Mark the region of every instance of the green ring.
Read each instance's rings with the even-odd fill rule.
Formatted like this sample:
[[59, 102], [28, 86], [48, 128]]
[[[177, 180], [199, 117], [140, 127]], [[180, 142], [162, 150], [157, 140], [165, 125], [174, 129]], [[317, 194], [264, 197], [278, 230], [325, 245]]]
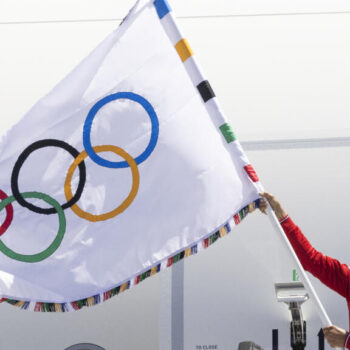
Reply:
[[[41, 261], [47, 258], [53, 254], [57, 250], [61, 243], [63, 239], [65, 233], [66, 227], [66, 221], [64, 212], [60, 204], [56, 200], [49, 196], [43, 193], [37, 192], [26, 192], [21, 194], [23, 198], [36, 198], [41, 199], [55, 208], [58, 214], [59, 220], [59, 228], [56, 236], [54, 240], [48, 248], [39, 253], [31, 255], [27, 255], [21, 254], [15, 252], [9, 248], [0, 240], [0, 251], [12, 259], [24, 262], [33, 263]], [[4, 200], [0, 202], [0, 212], [9, 204], [16, 200], [14, 196], [9, 196]]]

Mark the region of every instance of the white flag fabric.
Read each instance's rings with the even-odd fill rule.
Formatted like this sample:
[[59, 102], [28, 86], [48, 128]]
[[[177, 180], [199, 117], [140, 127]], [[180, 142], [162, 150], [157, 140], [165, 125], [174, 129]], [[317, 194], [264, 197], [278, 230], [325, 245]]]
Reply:
[[178, 32], [169, 6], [164, 0], [138, 2], [118, 29], [113, 32], [63, 80], [31, 109], [4, 137], [0, 147], [1, 224], [0, 231], [0, 296], [10, 304], [37, 311], [69, 311], [106, 300], [185, 257], [196, 253], [224, 235], [257, 205], [259, 182], [230, 128], [224, 121], [209, 83], [195, 80], [201, 76], [187, 41], [177, 39]]

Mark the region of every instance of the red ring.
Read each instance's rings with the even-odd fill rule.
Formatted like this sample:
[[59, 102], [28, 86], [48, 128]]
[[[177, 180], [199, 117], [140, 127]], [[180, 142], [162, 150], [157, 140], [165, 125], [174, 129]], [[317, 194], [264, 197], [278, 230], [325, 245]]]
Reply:
[[[13, 208], [12, 204], [8, 204], [6, 207], [6, 217], [2, 225], [0, 225], [0, 236], [5, 233], [8, 228], [10, 225], [13, 219]], [[7, 198], [8, 197], [6, 193], [1, 190], [0, 191], [0, 199], [3, 200]]]

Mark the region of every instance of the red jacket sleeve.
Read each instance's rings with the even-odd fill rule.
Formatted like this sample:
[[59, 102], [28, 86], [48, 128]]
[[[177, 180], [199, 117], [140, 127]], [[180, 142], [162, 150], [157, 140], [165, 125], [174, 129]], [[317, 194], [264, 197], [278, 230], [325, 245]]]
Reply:
[[295, 225], [289, 217], [281, 223], [283, 229], [286, 235], [294, 249], [302, 265], [306, 271], [308, 271], [330, 288], [349, 300], [349, 287], [350, 277], [349, 268], [346, 264], [342, 264], [337, 260], [324, 255], [315, 249], [313, 247], [301, 231], [299, 227]]

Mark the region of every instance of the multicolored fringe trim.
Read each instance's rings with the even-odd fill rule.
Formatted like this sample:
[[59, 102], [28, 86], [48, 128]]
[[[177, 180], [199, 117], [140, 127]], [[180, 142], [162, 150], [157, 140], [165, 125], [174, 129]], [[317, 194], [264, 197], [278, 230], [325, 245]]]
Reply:
[[259, 207], [260, 200], [258, 199], [243, 208], [218, 230], [198, 243], [193, 245], [165, 260], [144, 272], [138, 275], [133, 279], [103, 293], [87, 298], [68, 303], [50, 303], [40, 302], [32, 303], [29, 301], [22, 301], [4, 298], [0, 299], [0, 303], [4, 301], [23, 310], [31, 310], [37, 312], [67, 312], [73, 310], [79, 310], [85, 306], [89, 307], [108, 300], [113, 297], [136, 285], [166, 268], [171, 266], [184, 258], [197, 254], [201, 250], [205, 249], [215, 243], [218, 239], [223, 237], [230, 233], [233, 227], [237, 225], [250, 213]]
[[65, 303], [49, 303], [37, 302], [36, 304], [35, 302], [34, 311], [37, 312], [66, 312], [68, 311], [67, 304]]
[[7, 300], [3, 300], [10, 304], [17, 307], [25, 310], [28, 309], [30, 302], [26, 301], [21, 301], [9, 299], [5, 299]]

